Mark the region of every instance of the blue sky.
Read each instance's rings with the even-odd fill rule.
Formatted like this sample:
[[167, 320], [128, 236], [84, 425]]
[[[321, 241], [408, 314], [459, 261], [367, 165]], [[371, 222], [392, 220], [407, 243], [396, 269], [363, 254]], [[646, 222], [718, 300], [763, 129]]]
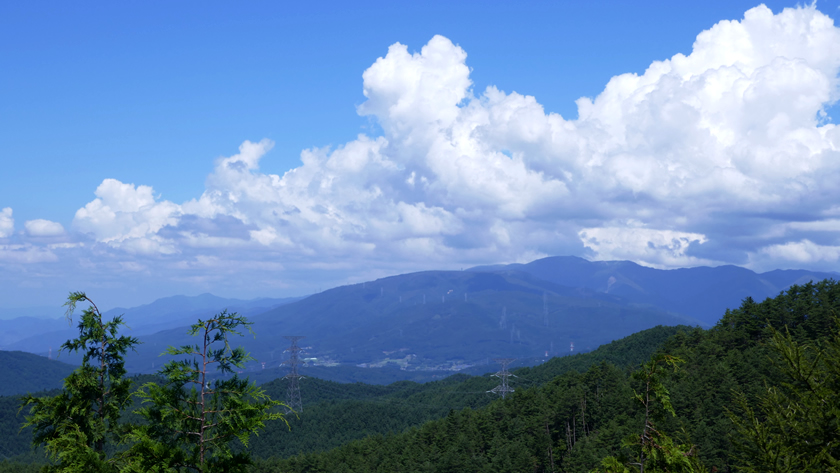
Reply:
[[[7, 2], [0, 6], [0, 209], [11, 209], [0, 229], [1, 293], [21, 298], [9, 306], [31, 305], [32, 300], [59, 302], [70, 289], [100, 292], [110, 305], [130, 305], [177, 293], [209, 292], [236, 297], [297, 295], [333, 285], [407, 271], [526, 260], [550, 254], [575, 254], [595, 259], [628, 259], [658, 267], [737, 264], [760, 270], [789, 266], [837, 271], [840, 225], [830, 179], [837, 171], [837, 138], [827, 131], [837, 98], [837, 59], [830, 54], [837, 27], [802, 33], [804, 26], [817, 24], [801, 15], [777, 16], [794, 2], [765, 3], [775, 17], [756, 14], [749, 41], [769, 47], [735, 50], [756, 60], [716, 58], [733, 35], [712, 34], [718, 52], [670, 72], [686, 82], [674, 85], [661, 78], [634, 91], [666, 90], [644, 104], [652, 123], [629, 139], [626, 133], [606, 150], [595, 145], [619, 128], [585, 131], [613, 115], [607, 85], [616, 75], [645, 73], [654, 62], [692, 53], [697, 35], [724, 20], [741, 21], [756, 2], [714, 2], [488, 2], [358, 3], [196, 2], [89, 3]], [[475, 139], [446, 159], [416, 116], [452, 122], [441, 137], [468, 126], [492, 128], [480, 118], [512, 107], [527, 115], [535, 106], [566, 121], [548, 125], [509, 116], [492, 133], [509, 139]], [[750, 104], [729, 113], [741, 120], [734, 126], [721, 108], [729, 98], [710, 105], [689, 79], [736, 66], [755, 87], [729, 86], [745, 97], [751, 89], [780, 110], [760, 111]], [[332, 189], [305, 197], [297, 191], [202, 205], [201, 196], [259, 185], [218, 172], [221, 159], [245, 164], [247, 179], [277, 175], [276, 185], [311, 189], [333, 171]], [[406, 91], [388, 77], [415, 66], [421, 78], [440, 65], [453, 74], [443, 90], [421, 87], [397, 116], [385, 102]], [[788, 141], [755, 143], [755, 155], [730, 141], [751, 126], [791, 136]], [[837, 17], [837, 0], [799, 8], [812, 20]], [[695, 123], [688, 115], [663, 115], [677, 103], [691, 105], [701, 116], [693, 127], [669, 129], [674, 120]], [[605, 94], [591, 121], [579, 120], [577, 99]], [[713, 155], [738, 171], [715, 178], [701, 159]], [[324, 162], [345, 160], [341, 166], [301, 166], [305, 149]], [[426, 45], [455, 62], [418, 62]], [[801, 23], [782, 38], [760, 25]], [[541, 126], [556, 126], [549, 139], [525, 136]], [[653, 186], [662, 168], [681, 182]], [[742, 191], [721, 191], [702, 179], [723, 180]], [[699, 126], [719, 142], [715, 145], [689, 134]], [[296, 184], [279, 184], [285, 172], [299, 167]], [[617, 103], [633, 95], [614, 80]], [[452, 90], [457, 103], [431, 103]], [[520, 167], [493, 163], [500, 152]], [[395, 42], [406, 46], [406, 58], [391, 50]], [[353, 148], [376, 157], [360, 163]], [[813, 32], [824, 44], [797, 40]], [[239, 152], [244, 141], [263, 143]], [[627, 123], [638, 124], [639, 117], [626, 112]], [[374, 71], [377, 57], [391, 62]], [[802, 163], [794, 170], [772, 163]], [[454, 168], [445, 163], [471, 155]], [[138, 185], [152, 188], [137, 198]], [[811, 72], [825, 79], [808, 82]], [[788, 77], [784, 85], [768, 77]]]

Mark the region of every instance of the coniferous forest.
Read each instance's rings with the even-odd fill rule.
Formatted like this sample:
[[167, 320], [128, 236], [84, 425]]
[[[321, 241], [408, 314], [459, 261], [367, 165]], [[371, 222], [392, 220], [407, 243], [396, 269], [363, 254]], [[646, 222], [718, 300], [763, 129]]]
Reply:
[[[310, 378], [301, 383], [306, 402], [304, 412], [285, 414], [275, 400], [285, 400], [285, 381], [278, 380], [255, 387], [233, 376], [211, 382], [197, 378], [204, 368], [189, 361], [172, 362], [155, 381], [122, 383], [128, 378], [115, 360], [126, 343], [115, 330], [106, 334], [116, 345], [101, 364], [93, 351], [89, 372], [68, 376], [64, 390], [27, 396], [22, 398], [0, 398], [3, 460], [0, 471], [226, 471], [279, 472], [809, 472], [840, 472], [840, 283], [828, 280], [791, 287], [777, 297], [760, 302], [747, 298], [739, 307], [727, 311], [713, 328], [659, 327], [644, 331], [585, 354], [556, 358], [537, 366], [512, 370], [511, 386], [516, 391], [502, 399], [486, 392], [499, 383], [496, 378], [459, 375], [424, 384], [401, 382], [386, 386], [333, 383]], [[225, 331], [246, 328], [247, 320], [222, 318], [194, 329], [210, 341], [221, 328], [223, 347], [235, 346], [235, 338], [225, 339]], [[90, 373], [114, 376], [100, 386], [117, 398], [116, 411], [103, 409], [101, 417], [80, 411], [101, 401]], [[202, 354], [229, 372], [247, 355], [230, 347]], [[190, 434], [216, 428], [217, 437], [201, 437], [195, 442]], [[212, 407], [200, 407], [201, 394], [216, 400]], [[170, 353], [182, 355], [201, 353], [185, 346]], [[88, 338], [101, 336], [89, 326]]]

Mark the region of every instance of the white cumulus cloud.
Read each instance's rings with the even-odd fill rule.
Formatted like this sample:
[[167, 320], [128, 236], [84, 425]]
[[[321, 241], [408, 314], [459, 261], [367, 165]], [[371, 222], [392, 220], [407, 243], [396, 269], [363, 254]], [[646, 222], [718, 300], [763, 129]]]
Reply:
[[[242, 143], [237, 154], [217, 160], [202, 195], [182, 204], [156, 200], [151, 187], [105, 179], [95, 192], [97, 198], [75, 213], [74, 228], [109, 246], [140, 254], [190, 253], [196, 258], [296, 261], [302, 267], [324, 258], [350, 269], [378, 261], [382, 264], [427, 265], [514, 260], [546, 254], [585, 254], [600, 259], [627, 259], [659, 267], [750, 262], [753, 255], [807, 262], [831, 257], [837, 245], [836, 202], [840, 201], [840, 130], [825, 118], [825, 110], [840, 97], [840, 29], [813, 4], [774, 13], [763, 5], [747, 11], [741, 20], [723, 21], [698, 35], [691, 53], [653, 62], [644, 73], [614, 76], [598, 96], [579, 99], [577, 119], [545, 111], [537, 98], [496, 88], [474, 91], [466, 51], [445, 37], [435, 36], [416, 53], [398, 42], [364, 72], [362, 88], [366, 100], [357, 111], [381, 124], [382, 136], [365, 135], [335, 148], [313, 148], [301, 152], [302, 164], [280, 176], [259, 169], [274, 144], [269, 140]], [[820, 232], [820, 245], [806, 243], [814, 232]]]
[[64, 234], [65, 231], [62, 225], [59, 223], [43, 219], [37, 219], [33, 220], [29, 220], [24, 223], [24, 226], [28, 235], [33, 236], [58, 236]]
[[789, 242], [782, 244], [773, 245], [760, 249], [760, 253], [773, 259], [805, 265], [822, 262], [828, 262], [835, 263], [840, 261], [840, 245], [820, 245], [806, 239], [796, 242]]
[[5, 238], [11, 236], [14, 230], [14, 220], [12, 214], [13, 212], [11, 208], [7, 207], [0, 210], [0, 238]]
[[165, 226], [176, 223], [181, 212], [179, 206], [167, 201], [157, 202], [154, 196], [152, 187], [143, 185], [137, 186], [120, 182], [114, 179], [105, 179], [95, 191], [97, 198], [76, 212], [73, 224], [76, 229], [84, 233], [92, 234], [99, 241], [120, 245], [142, 253], [150, 253], [156, 251], [171, 252], [171, 247], [165, 244], [161, 244], [155, 233]]
[[692, 244], [704, 244], [707, 240], [704, 235], [670, 230], [658, 230], [634, 226], [587, 228], [580, 231], [579, 235], [585, 246], [594, 251], [598, 259], [609, 260], [629, 260], [642, 262], [648, 265], [662, 268], [694, 266], [710, 262], [687, 256], [686, 252]]
[[50, 249], [27, 244], [25, 245], [0, 245], [0, 263], [27, 264], [51, 262], [58, 261], [58, 258]]

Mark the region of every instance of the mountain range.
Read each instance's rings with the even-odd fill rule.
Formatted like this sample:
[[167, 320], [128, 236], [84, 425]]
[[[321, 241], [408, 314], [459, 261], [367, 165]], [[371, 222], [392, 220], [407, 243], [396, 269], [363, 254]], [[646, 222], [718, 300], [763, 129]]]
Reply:
[[[197, 296], [174, 296], [159, 299], [151, 303], [131, 308], [116, 308], [105, 311], [103, 315], [107, 320], [122, 314], [127, 327], [125, 333], [131, 336], [140, 337], [156, 333], [163, 330], [187, 326], [195, 322], [199, 318], [206, 318], [225, 308], [249, 316], [262, 313], [276, 307], [302, 299], [298, 297], [286, 298], [263, 298], [248, 300], [222, 298], [211, 294], [202, 294]], [[50, 348], [54, 355], [65, 341], [78, 335], [78, 331], [72, 322], [63, 317], [51, 319], [28, 317], [19, 317], [7, 320], [0, 320], [0, 347], [4, 350], [18, 350], [44, 354], [49, 354]], [[53, 312], [62, 314], [64, 307], [56, 307]]]
[[791, 285], [840, 277], [839, 272], [818, 272], [806, 270], [776, 270], [760, 273], [736, 266], [700, 267], [663, 270], [642, 266], [629, 261], [589, 261], [578, 257], [559, 256], [540, 259], [526, 264], [517, 264], [474, 267], [470, 271], [498, 273], [523, 273], [564, 286], [581, 288], [621, 297], [625, 301], [651, 305], [661, 309], [694, 318], [709, 326], [715, 324], [728, 308], [736, 308], [747, 296], [759, 301], [776, 296]]
[[[399, 275], [336, 288], [299, 299], [263, 299], [248, 301], [220, 298], [207, 294], [195, 297], [175, 296], [132, 309], [114, 309], [105, 313], [106, 317], [123, 314], [130, 329], [126, 333], [140, 338], [142, 344], [126, 358], [129, 372], [151, 373], [166, 361], [158, 356], [167, 346], [191, 343], [186, 326], [225, 309], [240, 312], [253, 322], [253, 333], [233, 342], [242, 345], [258, 359], [245, 369], [254, 374], [266, 369], [273, 373], [287, 357], [288, 335], [306, 336], [300, 343], [306, 363], [328, 374], [335, 367], [372, 368], [390, 367], [389, 373], [405, 373], [406, 378], [418, 379], [417, 371], [444, 374], [491, 364], [495, 357], [510, 357], [536, 364], [550, 356], [591, 350], [605, 343], [657, 325], [711, 326], [730, 308], [738, 307], [745, 297], [761, 300], [777, 295], [790, 285], [836, 277], [840, 274], [800, 270], [772, 271], [759, 274], [744, 268], [730, 266], [659, 270], [624, 261], [592, 262], [576, 257], [550, 257], [528, 263], [477, 267], [462, 271], [429, 271]], [[59, 319], [62, 329], [18, 339], [2, 348], [45, 354], [78, 333]], [[0, 321], [0, 333], [6, 333], [6, 325], [15, 321]], [[62, 361], [73, 362], [73, 356], [62, 355]]]

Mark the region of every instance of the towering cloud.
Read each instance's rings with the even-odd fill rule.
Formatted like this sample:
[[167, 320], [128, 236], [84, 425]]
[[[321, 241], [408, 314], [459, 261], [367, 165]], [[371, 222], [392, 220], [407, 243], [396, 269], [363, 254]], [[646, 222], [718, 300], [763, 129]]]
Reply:
[[[437, 35], [417, 53], [397, 42], [363, 74], [364, 101], [357, 111], [381, 124], [382, 136], [362, 136], [334, 149], [308, 149], [301, 154], [302, 165], [279, 176], [260, 172], [260, 161], [270, 155], [271, 141], [243, 142], [238, 154], [217, 160], [202, 195], [181, 204], [157, 200], [151, 187], [105, 179], [95, 193], [97, 198], [76, 213], [73, 227], [113, 251], [180, 258], [179, 268], [230, 260], [257, 265], [279, 260], [288, 268], [418, 267], [529, 259], [547, 254], [580, 254], [602, 259], [621, 258], [661, 267], [724, 263], [747, 264], [760, 269], [772, 266], [834, 267], [840, 257], [840, 185], [840, 132], [825, 112], [840, 96], [840, 29], [813, 4], [774, 14], [764, 5], [748, 11], [741, 21], [723, 21], [697, 36], [691, 53], [652, 63], [644, 73], [614, 76], [597, 97], [579, 99], [576, 119], [546, 112], [535, 97], [490, 88], [474, 91], [464, 49]], [[0, 237], [12, 232], [11, 209], [0, 215]]]
[[150, 186], [126, 184], [113, 179], [105, 179], [95, 191], [97, 198], [76, 212], [74, 224], [77, 230], [93, 235], [97, 240], [138, 252], [170, 252], [175, 251], [154, 234], [166, 225], [176, 223], [180, 214], [179, 206], [167, 201], [157, 203], [153, 195], [153, 190]]

